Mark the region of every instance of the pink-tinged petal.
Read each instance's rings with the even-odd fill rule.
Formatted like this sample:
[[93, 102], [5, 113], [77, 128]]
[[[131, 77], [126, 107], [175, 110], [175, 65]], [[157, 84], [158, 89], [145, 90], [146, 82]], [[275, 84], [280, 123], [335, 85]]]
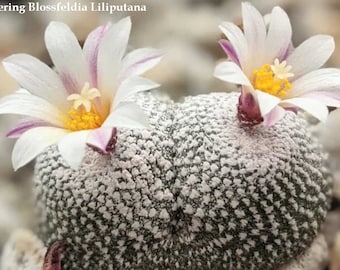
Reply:
[[248, 48], [247, 41], [242, 31], [235, 24], [227, 22], [223, 22], [219, 27], [224, 34], [230, 42], [235, 51], [240, 63], [242, 68], [246, 68], [247, 67], [248, 57]]
[[62, 266], [61, 262], [62, 256], [67, 247], [67, 242], [65, 241], [57, 241], [53, 243], [53, 244], [49, 246], [45, 255], [43, 266], [42, 270], [62, 270]]
[[97, 76], [98, 70], [97, 71], [98, 65], [97, 67], [98, 61], [98, 56], [99, 46], [102, 41], [103, 38], [108, 29], [110, 28], [111, 24], [107, 23], [109, 24], [103, 25], [98, 27], [88, 35], [84, 44], [83, 48], [84, 56], [89, 68], [89, 71], [91, 80], [91, 84], [92, 86], [97, 88], [98, 86], [98, 80]]
[[113, 105], [112, 108], [116, 108], [114, 107], [121, 102], [127, 101], [131, 96], [139, 92], [145, 91], [159, 87], [159, 84], [156, 83], [148, 79], [141, 77], [135, 76], [137, 77], [131, 77], [123, 81], [120, 85], [117, 91], [113, 101]]
[[66, 24], [59, 22], [51, 22], [46, 29], [45, 34], [45, 41], [47, 49], [54, 64], [62, 80], [65, 87], [69, 93], [76, 93], [81, 90], [85, 82], [90, 80], [88, 71], [85, 59], [81, 48], [76, 37]]
[[237, 108], [237, 116], [241, 126], [247, 127], [251, 126], [255, 126], [263, 121], [263, 119], [261, 115], [257, 101], [255, 90], [249, 91], [250, 90], [245, 90], [243, 86], [243, 88], [239, 99], [239, 102]]
[[303, 95], [300, 97], [307, 98], [317, 100], [328, 106], [335, 107], [340, 107], [340, 92], [338, 91], [329, 91], [331, 92], [323, 91], [313, 91], [315, 92], [310, 92]]
[[285, 52], [280, 56], [278, 58], [280, 61], [281, 62], [287, 59], [290, 55], [295, 49], [291, 41]]
[[340, 69], [332, 68], [324, 68], [322, 69], [314, 70], [302, 76], [293, 82], [291, 89], [287, 93], [287, 98], [296, 97], [312, 92], [317, 91], [326, 91], [331, 92], [340, 90]]
[[116, 142], [117, 129], [115, 128], [102, 127], [92, 131], [89, 135], [87, 142], [87, 145], [96, 151], [102, 154], [108, 154], [114, 150]]
[[58, 144], [58, 148], [62, 157], [63, 157], [68, 165], [72, 168], [77, 169], [80, 165], [82, 161], [85, 154], [87, 140], [91, 130], [82, 130], [80, 131], [72, 132], [66, 135]]
[[265, 46], [266, 32], [266, 28], [265, 23], [263, 17], [256, 8], [255, 8], [248, 2], [242, 2], [242, 11], [243, 25], [244, 35], [248, 45], [249, 54], [248, 65], [250, 65], [250, 69], [254, 68], [256, 64], [262, 64]]
[[233, 47], [229, 41], [223, 39], [219, 41], [219, 43], [222, 48], [228, 56], [230, 59], [232, 61], [238, 65], [240, 66], [240, 63], [236, 53]]
[[256, 90], [256, 93], [259, 106], [261, 113], [262, 116], [264, 116], [274, 109], [280, 102], [281, 101], [280, 98], [277, 97], [261, 91], [260, 90]]
[[31, 93], [44, 99], [51, 103], [56, 105], [60, 109], [66, 110], [66, 104], [65, 100], [67, 93], [58, 75], [49, 67], [38, 59], [26, 54], [16, 54], [8, 57], [3, 60], [3, 65], [6, 70], [10, 75], [16, 79], [21, 86], [26, 89]]
[[9, 138], [15, 138], [19, 137], [24, 133], [29, 130], [33, 128], [40, 127], [52, 127], [53, 125], [47, 122], [39, 120], [27, 120], [25, 121], [20, 123], [14, 128], [9, 131], [6, 135]]
[[110, 100], [112, 97], [116, 88], [118, 82], [117, 79], [121, 65], [121, 61], [126, 49], [131, 29], [131, 22], [130, 17], [126, 17], [115, 24], [113, 24], [110, 28], [105, 34], [99, 46], [98, 57], [98, 85], [102, 92], [104, 100]]
[[274, 7], [270, 17], [270, 21], [267, 38], [265, 44], [266, 42], [265, 56], [266, 54], [265, 62], [269, 63], [273, 63], [276, 58], [280, 60], [284, 60], [287, 56], [290, 47], [292, 36], [292, 30], [289, 18], [285, 11], [279, 7]]
[[324, 65], [334, 51], [335, 47], [334, 39], [330, 36], [326, 35], [317, 35], [308, 39], [298, 46], [290, 55], [287, 59], [287, 63], [293, 67], [291, 71], [296, 76], [293, 78], [297, 78], [301, 76], [319, 68]]
[[121, 127], [134, 129], [135, 128], [149, 128], [149, 121], [147, 115], [143, 111], [137, 104], [133, 103], [124, 102], [117, 105], [114, 111], [112, 111], [105, 121], [102, 126], [105, 127]]
[[284, 109], [287, 111], [293, 112], [293, 113], [297, 114], [299, 110], [300, 109], [296, 107], [295, 108], [292, 104], [291, 107], [287, 105], [288, 106], [284, 106]]
[[313, 99], [300, 97], [298, 98], [293, 98], [282, 101], [280, 105], [283, 107], [289, 107], [293, 106], [297, 107], [310, 114], [322, 122], [325, 122], [327, 118], [328, 114], [328, 109], [326, 105], [319, 101]]
[[54, 106], [45, 100], [39, 97], [23, 92], [16, 92], [16, 93], [3, 97], [0, 101], [0, 114], [12, 114], [23, 115], [43, 120], [57, 126], [63, 126], [65, 117], [64, 113]]
[[218, 64], [215, 69], [214, 74], [215, 77], [224, 81], [228, 82], [242, 85], [251, 86], [251, 84], [246, 76], [238, 65], [233, 62], [223, 62], [219, 64]]
[[279, 106], [276, 106], [267, 114], [263, 116], [263, 125], [266, 127], [270, 127], [274, 125], [278, 122], [284, 117], [285, 113], [285, 109]]
[[20, 136], [15, 145], [13, 150], [12, 157], [12, 161], [14, 169], [16, 170], [25, 165], [32, 160], [49, 146], [56, 143], [67, 134], [67, 131], [63, 129], [52, 127], [36, 127], [38, 128], [31, 129], [26, 132]]
[[144, 48], [138, 49], [133, 51], [129, 53], [123, 58], [121, 71], [118, 77], [121, 82], [126, 78], [130, 76], [136, 76], [140, 75], [149, 70], [159, 63], [162, 57], [162, 53], [158, 50], [150, 48]]

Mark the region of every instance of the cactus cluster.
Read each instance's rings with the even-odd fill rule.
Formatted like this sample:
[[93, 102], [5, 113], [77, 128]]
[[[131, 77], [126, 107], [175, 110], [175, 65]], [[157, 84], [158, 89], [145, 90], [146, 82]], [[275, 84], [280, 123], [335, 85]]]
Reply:
[[118, 129], [115, 150], [109, 155], [102, 155], [89, 148], [79, 169], [71, 169], [60, 155], [56, 146], [52, 146], [38, 157], [35, 170], [35, 193], [40, 222], [40, 236], [47, 246], [57, 240], [66, 240], [69, 244], [63, 260], [63, 269], [267, 269], [276, 269], [307, 250], [319, 232], [329, 206], [331, 190], [331, 180], [324, 165], [325, 156], [320, 145], [308, 132], [306, 121], [298, 115], [288, 112], [280, 122], [268, 129], [260, 125], [252, 127], [241, 127], [237, 119], [237, 108], [238, 94], [232, 93], [209, 94], [186, 98], [182, 103], [176, 103], [157, 99], [151, 92], [137, 95], [136, 101], [149, 116], [151, 129]]

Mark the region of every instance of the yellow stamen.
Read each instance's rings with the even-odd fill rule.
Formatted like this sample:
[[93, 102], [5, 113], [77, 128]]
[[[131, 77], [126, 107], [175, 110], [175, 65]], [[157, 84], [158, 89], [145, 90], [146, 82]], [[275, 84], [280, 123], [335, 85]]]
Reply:
[[71, 108], [68, 113], [69, 118], [67, 120], [65, 124], [68, 130], [75, 131], [89, 129], [94, 129], [100, 127], [103, 121], [98, 113], [92, 110], [89, 112], [85, 111], [87, 110], [81, 109], [76, 110], [73, 108]]
[[288, 79], [290, 77], [295, 75], [289, 72], [292, 66], [287, 66], [285, 61], [281, 63], [276, 59], [273, 66], [266, 64], [259, 69], [253, 71], [253, 80], [252, 80], [254, 88], [272, 95], [276, 96], [280, 98], [284, 98], [286, 96], [287, 92], [292, 86]]
[[92, 100], [97, 97], [100, 97], [100, 93], [98, 89], [94, 88], [90, 88], [89, 82], [85, 84], [80, 94], [73, 94], [68, 97], [67, 100], [73, 100], [73, 105], [68, 112], [68, 117], [65, 122], [66, 128], [72, 131], [76, 131], [88, 129], [93, 129], [97, 128], [101, 126], [103, 122], [102, 118], [98, 112], [96, 106]]

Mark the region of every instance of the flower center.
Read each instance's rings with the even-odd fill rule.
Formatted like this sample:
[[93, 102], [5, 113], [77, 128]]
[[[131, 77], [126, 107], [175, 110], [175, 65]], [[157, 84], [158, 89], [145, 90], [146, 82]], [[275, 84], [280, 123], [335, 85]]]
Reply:
[[65, 123], [67, 129], [74, 131], [89, 129], [93, 129], [97, 128], [101, 126], [103, 122], [102, 118], [97, 111], [95, 103], [92, 101], [97, 97], [101, 97], [99, 90], [95, 88], [90, 88], [89, 83], [85, 83], [82, 89], [80, 94], [72, 94], [66, 98], [68, 99], [66, 100], [73, 101], [73, 105], [68, 112], [68, 118]]
[[255, 89], [259, 90], [278, 97], [283, 98], [286, 96], [287, 92], [292, 86], [288, 79], [289, 78], [294, 76], [294, 74], [288, 72], [291, 70], [291, 66], [287, 66], [286, 60], [280, 63], [278, 59], [275, 58], [274, 65], [265, 64], [259, 69], [253, 71], [253, 85]]

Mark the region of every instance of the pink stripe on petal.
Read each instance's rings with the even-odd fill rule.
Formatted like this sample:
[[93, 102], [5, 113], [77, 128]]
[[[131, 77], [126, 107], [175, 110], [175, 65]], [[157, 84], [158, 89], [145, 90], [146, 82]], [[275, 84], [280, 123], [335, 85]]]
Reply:
[[309, 98], [317, 100], [323, 103], [328, 106], [336, 107], [340, 107], [340, 95], [338, 91], [328, 91], [330, 92], [322, 91], [312, 91], [314, 92], [309, 92], [299, 97]]
[[287, 48], [280, 56], [278, 56], [279, 61], [281, 62], [287, 59], [292, 52], [293, 52], [294, 48], [292, 42], [291, 42]]
[[87, 145], [92, 149], [95, 151], [105, 155], [108, 154], [114, 150], [117, 139], [117, 129], [115, 128], [107, 128], [103, 127], [95, 130], [91, 132], [87, 141]]
[[285, 113], [285, 109], [279, 106], [276, 106], [267, 114], [263, 116], [263, 125], [266, 127], [270, 127], [274, 125], [284, 117]]
[[231, 60], [235, 63], [240, 66], [240, 63], [237, 55], [236, 52], [233, 47], [231, 43], [227, 40], [222, 39], [222, 40], [219, 41], [219, 43], [222, 48]]
[[87, 38], [84, 44], [83, 50], [85, 55], [86, 61], [88, 62], [91, 81], [93, 87], [98, 87], [98, 72], [97, 67], [98, 52], [100, 44], [105, 34], [110, 27], [111, 25], [109, 22], [108, 24], [100, 26], [90, 33]]
[[69, 94], [78, 93], [79, 93], [82, 87], [83, 86], [78, 85], [76, 81], [74, 80], [70, 74], [66, 73], [62, 73], [61, 75], [60, 73], [60, 77], [64, 85]]
[[32, 121], [27, 121], [20, 123], [14, 128], [9, 131], [6, 135], [6, 137], [11, 138], [17, 138], [27, 131], [33, 128], [45, 126], [53, 127], [57, 127], [56, 126], [52, 124], [45, 121], [35, 120], [30, 120]]
[[111, 26], [105, 34], [99, 45], [97, 61], [98, 65], [97, 67], [98, 73], [97, 75], [98, 79], [98, 87], [101, 91], [102, 97], [105, 99], [111, 97], [117, 86], [117, 82], [116, 78], [121, 68], [121, 61], [127, 47], [131, 29], [131, 21], [130, 17], [126, 17]]
[[142, 65], [143, 65], [154, 60], [160, 59], [161, 57], [161, 55], [153, 55], [155, 56], [148, 57], [141, 60], [135, 63], [129, 67], [127, 68], [129, 69], [125, 70], [120, 79], [122, 81], [127, 78], [130, 74], [135, 74], [137, 69]]
[[265, 52], [264, 50], [265, 58], [265, 62], [268, 63], [273, 62], [277, 58], [282, 61], [281, 57], [284, 57], [288, 51], [287, 50], [291, 41], [292, 35], [292, 31], [291, 24], [289, 18], [287, 14], [284, 10], [279, 7], [274, 7], [270, 15], [270, 20], [268, 28], [267, 37], [265, 45]]
[[[219, 25], [219, 27], [223, 33], [228, 39], [228, 41], [232, 44], [233, 48], [235, 51], [241, 65], [247, 68], [247, 64], [249, 60], [249, 50], [246, 38], [245, 38], [244, 34], [240, 28], [234, 24], [229, 22], [221, 22], [223, 23]], [[246, 70], [245, 73], [248, 74], [249, 70]]]
[[292, 112], [296, 114], [298, 113], [299, 109], [300, 108], [294, 107], [284, 107], [285, 110], [288, 111]]

